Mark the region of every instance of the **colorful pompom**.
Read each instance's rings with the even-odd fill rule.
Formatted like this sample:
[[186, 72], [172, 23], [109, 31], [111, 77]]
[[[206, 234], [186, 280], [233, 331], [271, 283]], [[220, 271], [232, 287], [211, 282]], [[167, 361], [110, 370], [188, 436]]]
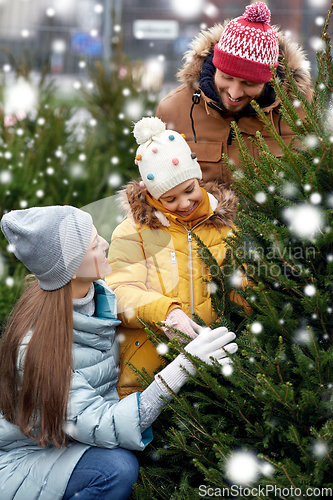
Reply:
[[158, 152], [158, 148], [157, 147], [153, 147], [152, 150], [153, 153], [157, 153]]
[[175, 136], [171, 134], [170, 136], [169, 134], [169, 140], [173, 141], [175, 138]]
[[194, 159], [197, 157], [196, 153], [194, 152], [191, 153], [191, 158]]
[[185, 140], [186, 138], [185, 134], [180, 134]]
[[247, 21], [251, 22], [264, 23], [268, 24], [270, 22], [271, 14], [270, 10], [269, 9], [265, 3], [261, 2], [256, 2], [256, 3], [248, 5], [246, 8], [244, 13], [242, 17]]
[[146, 186], [145, 182], [141, 180], [139, 184], [141, 188], [145, 188]]
[[172, 162], [174, 165], [178, 165], [179, 163], [179, 159], [178, 158], [174, 158], [173, 157]]
[[138, 167], [139, 163], [138, 160], [135, 159], [135, 165], [137, 165]]
[[149, 180], [153, 180], [154, 179], [154, 175], [151, 173], [150, 172], [147, 176], [148, 181]]
[[140, 154], [136, 155], [135, 159], [138, 161], [141, 161], [142, 160], [142, 156], [143, 155]]

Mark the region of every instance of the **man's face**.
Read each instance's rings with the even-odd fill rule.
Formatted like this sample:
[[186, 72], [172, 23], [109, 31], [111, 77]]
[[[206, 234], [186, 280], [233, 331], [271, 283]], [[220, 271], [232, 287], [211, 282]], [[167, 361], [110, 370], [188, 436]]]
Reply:
[[237, 114], [245, 108], [253, 99], [257, 100], [263, 92], [265, 87], [265, 83], [261, 83], [249, 81], [228, 75], [216, 69], [214, 80], [215, 86], [217, 90], [224, 108], [231, 114]]

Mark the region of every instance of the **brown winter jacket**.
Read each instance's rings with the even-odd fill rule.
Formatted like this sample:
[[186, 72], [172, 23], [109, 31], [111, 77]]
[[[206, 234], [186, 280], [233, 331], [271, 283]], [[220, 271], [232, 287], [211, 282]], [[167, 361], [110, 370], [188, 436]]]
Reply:
[[[187, 229], [178, 220], [176, 214], [165, 214], [155, 209], [147, 202], [146, 191], [136, 182], [131, 182], [120, 193], [123, 205], [129, 216], [116, 228], [113, 234], [108, 256], [112, 271], [105, 281], [116, 294], [118, 306], [118, 318], [123, 322], [118, 328], [120, 347], [120, 369], [118, 391], [120, 398], [141, 389], [131, 368], [125, 364], [128, 360], [141, 371], [143, 366], [152, 376], [154, 370], [161, 365], [163, 360], [157, 353], [155, 346], [148, 340], [147, 335], [137, 322], [140, 317], [158, 330], [157, 321], [164, 321], [168, 313], [175, 308], [180, 308], [190, 317], [192, 311], [198, 314], [208, 326], [217, 317], [212, 307], [209, 288], [203, 278], [208, 278], [208, 272], [197, 252], [197, 245], [193, 237], [190, 242]], [[223, 240], [230, 232], [236, 212], [236, 199], [232, 191], [224, 189], [211, 182], [202, 186], [209, 193], [210, 207], [209, 218], [197, 224], [193, 221], [193, 232], [198, 235], [215, 257], [218, 265], [222, 265], [225, 254], [225, 244]], [[230, 298], [247, 309], [248, 304], [233, 291]]]
[[[193, 124], [197, 140], [195, 144], [190, 114], [193, 93], [199, 88], [200, 76], [205, 59], [211, 54], [225, 27], [227, 21], [223, 24], [218, 24], [207, 30], [203, 30], [192, 42], [189, 50], [185, 55], [185, 63], [177, 75], [183, 84], [170, 93], [159, 103], [156, 114], [161, 120], [167, 123], [167, 127], [185, 135], [186, 140], [192, 151], [196, 153], [203, 173], [204, 181], [217, 180], [229, 187], [231, 180], [231, 172], [221, 161], [221, 156], [224, 152], [235, 164], [239, 166], [238, 150], [236, 142], [230, 134], [230, 127], [233, 117], [224, 118], [218, 110], [211, 107], [212, 101], [201, 91], [200, 103], [193, 106]], [[308, 100], [312, 96], [312, 87], [309, 66], [302, 49], [296, 44], [292, 42], [276, 28], [278, 32], [280, 49], [279, 58], [279, 75], [287, 90], [286, 78], [281, 60], [285, 58], [299, 88]], [[241, 117], [238, 122], [239, 127], [249, 151], [254, 157], [258, 159], [258, 151], [253, 143], [249, 139], [258, 131], [262, 134], [271, 152], [278, 157], [281, 156], [281, 150], [257, 116], [249, 114]], [[282, 119], [279, 112], [280, 102], [276, 99], [270, 105], [262, 108], [275, 128], [288, 145], [294, 134]], [[303, 113], [299, 112], [301, 118]]]

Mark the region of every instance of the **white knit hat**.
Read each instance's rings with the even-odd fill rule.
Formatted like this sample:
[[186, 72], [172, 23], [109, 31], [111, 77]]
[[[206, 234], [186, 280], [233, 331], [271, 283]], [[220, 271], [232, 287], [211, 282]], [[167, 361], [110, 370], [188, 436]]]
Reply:
[[196, 154], [192, 152], [182, 135], [172, 130], [167, 130], [165, 125], [158, 117], [146, 117], [137, 122], [134, 127], [133, 133], [139, 146], [136, 153], [135, 162], [138, 166], [142, 180], [150, 193], [155, 199], [159, 199], [161, 195], [183, 182], [193, 178], [202, 179], [202, 173], [199, 165], [196, 159]]
[[81, 263], [90, 241], [93, 224], [91, 215], [77, 208], [70, 206], [48, 206], [46, 207], [33, 207], [29, 209], [11, 211], [3, 216], [1, 220], [1, 228], [7, 240], [13, 247], [13, 251], [16, 256], [38, 279], [39, 286], [43, 289], [49, 291], [61, 288], [71, 280]]

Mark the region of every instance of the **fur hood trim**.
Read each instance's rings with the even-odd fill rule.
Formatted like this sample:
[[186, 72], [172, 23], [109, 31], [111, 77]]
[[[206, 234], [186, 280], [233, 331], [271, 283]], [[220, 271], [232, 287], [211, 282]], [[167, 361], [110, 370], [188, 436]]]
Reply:
[[[140, 226], [146, 225], [151, 229], [160, 229], [163, 227], [168, 227], [170, 223], [166, 215], [152, 207], [148, 202], [146, 196], [146, 190], [140, 186], [139, 182], [135, 181], [131, 181], [121, 190], [117, 193], [117, 200], [120, 207], [126, 214], [127, 217], [133, 218], [134, 222]], [[214, 214], [209, 219], [205, 224], [211, 224], [217, 228], [225, 226], [232, 228], [236, 216], [238, 200], [233, 191], [222, 186], [215, 180], [210, 182], [201, 182], [200, 185], [207, 191]]]
[[[209, 54], [213, 52], [215, 46], [218, 42], [229, 20], [225, 20], [223, 24], [216, 24], [207, 30], [203, 30], [194, 38], [189, 46], [189, 50], [185, 53], [183, 58], [185, 61], [183, 66], [177, 74], [179, 80], [194, 89], [198, 88], [200, 76], [204, 61]], [[282, 61], [285, 59], [300, 91], [307, 95], [312, 86], [312, 82], [310, 72], [310, 64], [306, 57], [304, 50], [296, 43], [291, 41], [277, 26], [273, 26], [278, 35], [279, 41], [279, 71], [282, 76], [282, 83], [286, 82], [285, 70]]]

